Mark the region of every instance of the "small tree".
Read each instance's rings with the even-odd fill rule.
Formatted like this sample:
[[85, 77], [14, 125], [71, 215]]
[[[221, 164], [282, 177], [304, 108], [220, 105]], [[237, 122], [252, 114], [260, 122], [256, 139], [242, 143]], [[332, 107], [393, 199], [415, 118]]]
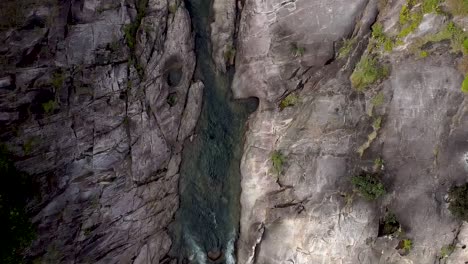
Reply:
[[378, 177], [378, 175], [364, 172], [359, 175], [351, 177], [351, 181], [354, 187], [358, 192], [363, 197], [368, 200], [374, 200], [385, 194], [385, 189], [383, 184]]

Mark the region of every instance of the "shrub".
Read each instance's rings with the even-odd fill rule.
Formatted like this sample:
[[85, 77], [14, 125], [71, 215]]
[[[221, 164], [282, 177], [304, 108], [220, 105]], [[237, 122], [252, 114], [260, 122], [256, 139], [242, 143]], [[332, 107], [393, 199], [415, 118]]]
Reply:
[[468, 183], [461, 186], [456, 186], [450, 189], [449, 192], [449, 206], [448, 208], [453, 215], [461, 220], [468, 221]]
[[400, 232], [401, 228], [400, 224], [397, 220], [395, 214], [391, 213], [387, 213], [384, 218], [380, 223], [379, 230], [379, 236], [389, 236], [397, 233]]
[[372, 174], [363, 172], [360, 175], [351, 177], [351, 183], [361, 196], [368, 200], [374, 200], [385, 194], [385, 190], [384, 186], [376, 174]]
[[285, 162], [286, 157], [278, 150], [275, 150], [271, 155], [270, 160], [271, 158], [274, 173], [278, 175], [279, 176], [281, 175], [283, 170], [283, 166]]
[[410, 239], [405, 239], [401, 240], [401, 249], [402, 249], [407, 252], [408, 252], [412, 249], [413, 245], [412, 240]]
[[428, 13], [435, 12], [439, 11], [439, 8], [440, 0], [424, 0], [422, 4], [422, 9], [423, 13]]
[[292, 93], [288, 95], [281, 101], [279, 106], [282, 111], [284, 108], [293, 106], [298, 103], [298, 96]]
[[371, 58], [367, 56], [363, 56], [360, 60], [350, 78], [353, 87], [360, 91], [361, 91], [368, 86], [376, 82], [381, 79], [385, 78], [388, 74], [388, 69], [380, 64], [375, 58]]
[[441, 248], [440, 257], [441, 258], [445, 258], [451, 255], [455, 250], [455, 246], [452, 244], [448, 245], [446, 245]]
[[467, 93], [468, 93], [468, 75], [466, 75], [465, 78], [462, 83], [462, 87], [461, 88], [462, 92]]

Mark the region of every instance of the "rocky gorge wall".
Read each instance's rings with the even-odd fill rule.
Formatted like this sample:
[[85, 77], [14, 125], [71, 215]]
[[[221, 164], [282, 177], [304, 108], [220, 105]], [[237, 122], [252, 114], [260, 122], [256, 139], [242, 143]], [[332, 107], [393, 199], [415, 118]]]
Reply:
[[107, 1], [72, 1], [26, 0], [22, 1], [4, 1], [0, 4], [2, 19], [1, 41], [0, 112], [1, 138], [17, 161], [16, 166], [33, 177], [40, 190], [30, 205], [34, 223], [37, 227], [37, 238], [26, 252], [27, 259], [36, 263], [170, 263], [171, 259], [167, 254], [172, 244], [166, 229], [178, 207], [178, 170], [183, 140], [191, 134], [199, 115], [203, 91], [203, 83], [193, 81], [195, 62], [194, 46], [190, 17], [182, 1]]
[[[465, 183], [467, 170], [466, 117], [466, 97], [460, 89], [466, 69], [467, 50], [460, 46], [468, 26], [466, 16], [450, 8], [451, 1], [407, 0], [268, 0], [222, 1], [214, 0], [210, 12], [210, 64], [220, 73], [230, 72], [228, 67], [236, 63], [232, 91], [235, 98], [258, 97], [259, 107], [248, 120], [241, 163], [240, 232], [237, 244], [237, 264], [314, 263], [464, 263], [467, 259], [468, 228], [465, 223], [454, 218], [448, 209], [447, 192], [452, 185]], [[168, 255], [173, 243], [168, 230], [179, 207], [179, 169], [185, 140], [198, 137], [193, 133], [202, 109], [204, 85], [196, 71], [195, 39], [189, 14], [183, 1], [39, 0], [7, 1], [0, 2], [0, 138], [15, 158], [17, 167], [32, 176], [40, 190], [28, 207], [37, 228], [37, 238], [25, 253], [28, 263], [178, 263], [177, 254]], [[366, 201], [351, 186], [351, 177], [363, 171], [378, 171], [387, 193], [375, 201]], [[359, 71], [365, 60], [381, 75], [362, 86], [349, 76]], [[381, 235], [382, 220], [390, 212], [394, 213], [400, 225], [400, 237]], [[278, 174], [272, 161], [273, 153], [281, 153], [282, 165]], [[403, 239], [411, 241], [410, 250], [403, 253], [399, 245]], [[452, 246], [451, 254], [443, 254], [443, 247]], [[201, 263], [192, 256], [186, 256], [189, 263]], [[213, 249], [202, 248], [202, 255]]]
[[[269, 1], [251, 0], [245, 2], [242, 12], [233, 89], [238, 99], [256, 95], [260, 102], [259, 109], [250, 117], [242, 161], [241, 230], [238, 245], [238, 263], [296, 263], [466, 263], [466, 226], [448, 211], [447, 192], [451, 186], [467, 182], [466, 133], [468, 126], [466, 112], [466, 97], [460, 89], [465, 72], [458, 67], [465, 58], [456, 39], [466, 39], [466, 17], [453, 13], [445, 1], [414, 1], [394, 0]], [[351, 184], [351, 176], [367, 171], [379, 171], [387, 194], [375, 201], [367, 201], [358, 195]], [[382, 220], [391, 211], [401, 225], [398, 237], [381, 235]], [[359, 67], [370, 64], [372, 73], [383, 75], [361, 86], [349, 76], [360, 71]], [[407, 251], [402, 249], [403, 240], [410, 244]], [[448, 245], [454, 251], [446, 254]]]

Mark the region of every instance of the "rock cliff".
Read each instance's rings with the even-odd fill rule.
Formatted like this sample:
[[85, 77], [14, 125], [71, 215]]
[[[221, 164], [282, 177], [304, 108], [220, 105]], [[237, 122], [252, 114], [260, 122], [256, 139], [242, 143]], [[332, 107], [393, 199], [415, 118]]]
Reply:
[[[466, 133], [468, 126], [466, 115], [466, 98], [460, 89], [465, 72], [457, 66], [464, 58], [455, 38], [466, 39], [463, 16], [453, 17], [444, 1], [341, 1], [267, 1], [245, 1], [240, 24], [239, 41], [233, 90], [237, 98], [256, 96], [260, 101], [259, 109], [250, 117], [242, 161], [241, 230], [238, 245], [238, 263], [451, 263], [463, 263], [467, 260], [465, 228], [447, 209], [447, 192], [451, 186], [466, 182], [467, 167], [466, 154]], [[351, 185], [351, 177], [362, 171], [378, 171], [387, 193], [375, 201], [368, 201], [359, 196]], [[374, 70], [382, 65], [381, 75], [364, 87], [356, 79], [363, 61], [369, 62]], [[399, 236], [381, 235], [382, 221], [391, 211], [400, 224]], [[449, 244], [455, 252], [451, 255], [441, 253]], [[405, 249], [401, 246], [404, 241], [408, 244]]]
[[40, 191], [30, 205], [34, 223], [37, 227], [37, 238], [26, 253], [27, 259], [39, 263], [170, 263], [170, 258], [166, 255], [172, 244], [166, 229], [178, 207], [178, 171], [182, 142], [191, 134], [199, 114], [203, 90], [202, 82], [192, 83], [195, 64], [194, 44], [189, 15], [182, 2], [149, 0], [127, 1], [100, 0], [94, 1], [11, 0], [0, 3], [1, 22], [0, 131], [2, 140], [17, 160], [16, 165], [35, 179]]
[[[383, 263], [465, 263], [468, 259], [468, 226], [449, 211], [450, 187], [465, 183], [468, 169], [467, 118], [468, 103], [463, 89], [468, 93], [468, 6], [462, 0], [277, 0], [213, 1], [199, 23], [207, 26], [202, 59], [197, 58], [190, 16], [183, 1], [175, 0], [5, 0], [0, 3], [0, 140], [14, 157], [16, 167], [30, 175], [38, 189], [27, 208], [37, 229], [37, 237], [24, 254], [28, 263], [189, 263], [233, 261], [235, 231], [219, 236], [214, 229], [236, 230], [237, 213], [226, 211], [229, 206], [237, 210], [235, 177], [238, 152], [228, 150], [242, 148], [237, 139], [243, 130], [244, 106], [224, 103], [225, 91], [216, 86], [228, 87], [230, 66], [236, 65], [231, 94], [237, 99], [258, 97], [259, 107], [248, 120], [241, 163], [240, 231], [236, 251], [238, 264]], [[190, 139], [193, 153], [204, 153], [198, 146], [215, 142], [210, 155], [186, 163], [190, 173], [198, 175], [181, 182], [190, 197], [184, 203], [189, 210], [180, 213], [181, 221], [197, 213], [196, 224], [181, 224], [181, 242], [173, 241], [168, 230], [179, 207], [179, 171], [185, 139]], [[360, 177], [371, 177], [378, 182], [366, 196], [355, 182]], [[197, 79], [204, 76], [211, 95], [211, 108], [203, 108], [204, 83]], [[202, 109], [209, 114], [200, 131], [204, 135], [193, 135]], [[193, 237], [198, 250], [195, 255], [184, 243]], [[175, 242], [185, 256], [168, 255]], [[191, 197], [203, 199], [195, 207]], [[222, 184], [223, 175], [232, 186]], [[204, 236], [211, 241], [197, 241]]]

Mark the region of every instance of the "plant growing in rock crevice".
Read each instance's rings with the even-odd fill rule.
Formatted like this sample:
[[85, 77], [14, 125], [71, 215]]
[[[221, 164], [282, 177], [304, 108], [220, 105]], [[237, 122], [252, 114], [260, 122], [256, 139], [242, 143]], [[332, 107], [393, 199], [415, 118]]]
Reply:
[[272, 169], [274, 173], [278, 176], [279, 176], [282, 174], [283, 170], [283, 166], [286, 160], [286, 156], [283, 155], [281, 151], [277, 150], [274, 150], [270, 157], [272, 164]]
[[356, 66], [350, 78], [352, 86], [359, 91], [363, 91], [367, 87], [388, 76], [389, 72], [388, 68], [380, 64], [376, 58], [372, 58], [368, 56], [363, 56]]
[[378, 236], [398, 236], [401, 232], [401, 226], [394, 213], [388, 212], [387, 211], [384, 218], [380, 220], [379, 227]]
[[366, 172], [363, 172], [358, 175], [351, 178], [351, 182], [354, 188], [359, 194], [361, 196], [368, 200], [374, 200], [380, 197], [386, 193], [385, 187], [379, 178], [380, 175]]
[[294, 57], [302, 57], [306, 51], [304, 47], [299, 46], [297, 43], [293, 42], [291, 45], [290, 49], [291, 53]]
[[442, 247], [439, 256], [439, 258], [442, 259], [449, 257], [455, 250], [456, 249], [455, 245], [451, 244], [450, 244]]
[[339, 50], [338, 55], [338, 59], [340, 59], [344, 58], [349, 55], [349, 54], [353, 48], [356, 43], [356, 38], [350, 38], [352, 39], [347, 39], [343, 40], [343, 44], [341, 48]]
[[408, 255], [413, 247], [413, 241], [410, 239], [407, 238], [405, 239], [400, 240], [399, 244], [397, 245], [396, 249], [399, 250], [399, 254], [403, 256], [406, 255]]
[[282, 110], [286, 108], [286, 107], [290, 107], [295, 105], [297, 104], [299, 100], [298, 96], [292, 93], [288, 95], [283, 99], [282, 99], [279, 106], [281, 111]]
[[464, 80], [463, 80], [461, 89], [464, 93], [468, 93], [468, 75], [466, 75]]

